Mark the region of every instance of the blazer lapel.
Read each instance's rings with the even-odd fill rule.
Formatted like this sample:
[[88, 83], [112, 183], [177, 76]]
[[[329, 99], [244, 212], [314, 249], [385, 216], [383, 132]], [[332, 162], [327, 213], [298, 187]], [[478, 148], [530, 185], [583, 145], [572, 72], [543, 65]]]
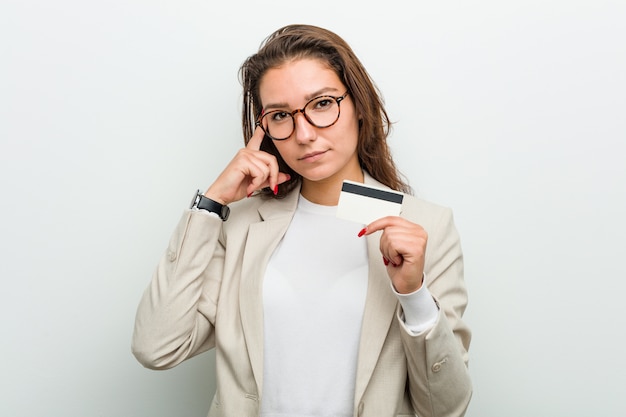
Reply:
[[293, 217], [297, 204], [299, 192], [294, 190], [282, 200], [270, 199], [263, 203], [258, 209], [261, 221], [250, 225], [243, 257], [239, 295], [240, 301], [240, 310], [243, 332], [248, 351], [255, 380], [261, 394], [262, 390], [263, 370], [263, 321], [262, 284], [267, 264], [272, 253], [284, 235]]
[[[368, 287], [360, 341], [355, 392], [355, 405], [359, 402], [366, 388], [373, 373], [396, 310], [398, 301], [392, 292], [386, 269], [383, 262], [379, 247], [380, 232], [367, 236], [369, 266]], [[364, 172], [364, 180], [365, 184], [388, 188], [378, 182]]]
[[397, 298], [393, 295], [379, 248], [379, 233], [367, 237], [369, 268], [368, 287], [359, 347], [355, 393], [355, 405], [359, 402], [366, 388], [373, 373], [396, 310]]

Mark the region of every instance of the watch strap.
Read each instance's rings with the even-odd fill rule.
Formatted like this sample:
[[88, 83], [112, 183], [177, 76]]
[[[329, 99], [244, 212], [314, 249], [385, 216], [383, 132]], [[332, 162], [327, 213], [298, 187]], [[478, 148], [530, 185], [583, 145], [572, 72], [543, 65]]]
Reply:
[[195, 208], [205, 210], [211, 213], [217, 214], [223, 221], [226, 221], [228, 217], [230, 211], [228, 206], [219, 203], [205, 196], [199, 190], [196, 192], [196, 196], [192, 203], [192, 208]]

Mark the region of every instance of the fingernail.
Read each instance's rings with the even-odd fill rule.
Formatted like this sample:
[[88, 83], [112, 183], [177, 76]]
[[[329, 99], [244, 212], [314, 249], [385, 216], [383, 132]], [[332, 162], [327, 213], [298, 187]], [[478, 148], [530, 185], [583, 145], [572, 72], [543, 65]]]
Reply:
[[248, 198], [252, 196], [253, 192], [250, 192], [247, 196]]
[[273, 191], [274, 195], [277, 195], [278, 193], [278, 185], [275, 185]]
[[385, 265], [385, 266], [389, 265], [389, 260], [383, 256], [383, 261]]
[[358, 233], [358, 237], [361, 237], [366, 233], [367, 229], [365, 228], [364, 228]]

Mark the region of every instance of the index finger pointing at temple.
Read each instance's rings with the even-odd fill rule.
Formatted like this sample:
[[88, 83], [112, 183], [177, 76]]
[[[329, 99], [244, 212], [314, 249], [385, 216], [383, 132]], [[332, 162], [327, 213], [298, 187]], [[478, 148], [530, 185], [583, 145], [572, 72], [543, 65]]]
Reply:
[[246, 148], [253, 150], [260, 150], [261, 144], [265, 135], [265, 133], [262, 128], [257, 126], [247, 145], [246, 144]]

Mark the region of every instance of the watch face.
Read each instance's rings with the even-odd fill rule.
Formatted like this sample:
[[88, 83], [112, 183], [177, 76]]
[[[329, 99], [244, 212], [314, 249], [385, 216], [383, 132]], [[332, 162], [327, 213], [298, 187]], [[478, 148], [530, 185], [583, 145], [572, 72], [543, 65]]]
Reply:
[[190, 205], [189, 207], [190, 209], [195, 207], [199, 199], [200, 194], [200, 190], [199, 189], [195, 192]]

